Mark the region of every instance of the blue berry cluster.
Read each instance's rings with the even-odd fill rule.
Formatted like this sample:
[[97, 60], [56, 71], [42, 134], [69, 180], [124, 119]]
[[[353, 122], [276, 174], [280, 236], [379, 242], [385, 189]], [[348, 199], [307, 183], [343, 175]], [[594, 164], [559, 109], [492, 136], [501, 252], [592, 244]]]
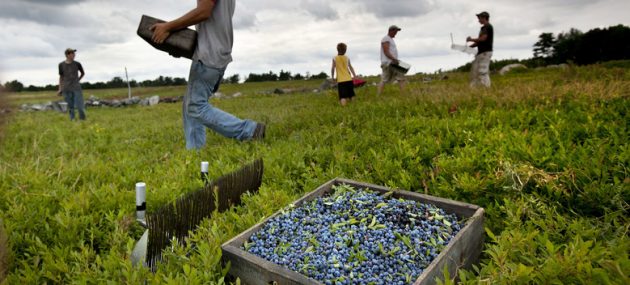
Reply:
[[365, 189], [357, 189], [348, 185], [338, 185], [330, 195], [317, 198], [298, 207], [291, 205], [280, 214], [271, 219], [242, 246], [244, 250], [326, 284], [412, 284], [461, 228], [454, 214], [446, 214], [443, 210], [432, 205], [419, 203], [415, 201], [391, 198], [391, 192], [384, 195]]

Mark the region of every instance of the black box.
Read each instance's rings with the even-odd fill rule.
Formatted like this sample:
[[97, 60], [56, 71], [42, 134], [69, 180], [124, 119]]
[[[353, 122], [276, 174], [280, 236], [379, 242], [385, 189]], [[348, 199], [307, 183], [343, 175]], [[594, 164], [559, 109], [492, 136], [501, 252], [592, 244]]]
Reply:
[[151, 39], [153, 33], [150, 29], [155, 23], [164, 23], [165, 21], [145, 15], [143, 15], [140, 22], [137, 32], [137, 34], [155, 48], [168, 53], [172, 56], [177, 57], [183, 57], [192, 59], [197, 43], [197, 31], [190, 29], [184, 29], [171, 32], [168, 38], [161, 44], [154, 43]]

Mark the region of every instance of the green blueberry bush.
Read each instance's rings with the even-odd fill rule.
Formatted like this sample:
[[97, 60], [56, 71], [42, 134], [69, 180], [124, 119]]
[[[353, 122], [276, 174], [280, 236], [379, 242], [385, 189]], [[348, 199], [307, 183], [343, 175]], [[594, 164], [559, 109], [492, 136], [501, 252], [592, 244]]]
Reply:
[[[490, 284], [629, 284], [630, 262], [629, 258], [630, 144], [628, 129], [630, 122], [630, 70], [623, 64], [523, 71], [505, 76], [493, 75], [491, 89], [469, 89], [465, 73], [451, 73], [446, 80], [422, 81], [422, 75], [410, 77], [410, 84], [401, 92], [391, 84], [380, 97], [372, 85], [357, 89], [358, 96], [348, 107], [340, 107], [335, 90], [313, 93], [321, 81], [303, 81], [222, 85], [223, 94], [243, 93], [239, 98], [210, 99], [213, 104], [240, 117], [265, 122], [268, 126], [265, 140], [241, 143], [209, 132], [207, 146], [198, 152], [185, 150], [180, 104], [161, 104], [151, 107], [89, 108], [86, 122], [70, 122], [65, 114], [50, 112], [14, 112], [5, 127], [0, 156], [0, 219], [4, 221], [9, 243], [7, 284], [221, 284], [239, 282], [226, 275], [230, 264], [221, 264], [221, 244], [335, 176], [418, 192], [479, 205], [486, 209], [486, 241], [480, 263], [472, 269], [458, 271], [459, 282]], [[143, 230], [135, 223], [135, 182], [147, 182], [148, 213], [201, 186], [199, 164], [203, 159], [210, 162], [210, 177], [219, 177], [260, 156], [266, 164], [260, 193], [245, 196], [241, 205], [206, 219], [184, 244], [168, 248], [156, 272], [132, 266], [129, 256]], [[11, 104], [55, 100], [53, 93], [10, 93]], [[186, 87], [133, 89], [140, 96], [181, 96]], [[93, 91], [103, 98], [126, 97], [127, 89]], [[291, 87], [301, 92], [277, 95], [264, 91]], [[448, 285], [456, 280], [440, 280]], [[370, 84], [379, 78], [368, 78]]]

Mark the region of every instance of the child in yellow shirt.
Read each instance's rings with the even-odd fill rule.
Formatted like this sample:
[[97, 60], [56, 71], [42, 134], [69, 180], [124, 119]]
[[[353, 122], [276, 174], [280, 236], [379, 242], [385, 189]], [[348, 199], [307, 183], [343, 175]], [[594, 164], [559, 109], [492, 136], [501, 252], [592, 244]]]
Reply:
[[337, 74], [336, 78], [339, 96], [340, 103], [343, 107], [355, 96], [354, 89], [353, 80], [356, 76], [355, 72], [351, 64], [349, 58], [345, 54], [347, 50], [347, 45], [343, 43], [339, 43], [337, 46], [338, 55], [334, 57], [332, 61], [331, 76], [335, 80], [335, 70]]

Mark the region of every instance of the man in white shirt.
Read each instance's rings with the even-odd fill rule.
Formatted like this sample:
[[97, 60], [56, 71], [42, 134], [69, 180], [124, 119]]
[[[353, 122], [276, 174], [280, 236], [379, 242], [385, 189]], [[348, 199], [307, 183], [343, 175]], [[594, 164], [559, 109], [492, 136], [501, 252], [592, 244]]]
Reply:
[[398, 53], [394, 38], [401, 29], [397, 25], [393, 25], [388, 28], [388, 33], [381, 41], [381, 47], [380, 51], [381, 63], [382, 72], [381, 81], [378, 86], [378, 95], [380, 95], [386, 83], [391, 82], [398, 81], [399, 86], [402, 91], [406, 83], [406, 80], [403, 73], [402, 73], [389, 65], [394, 64], [399, 64]]

